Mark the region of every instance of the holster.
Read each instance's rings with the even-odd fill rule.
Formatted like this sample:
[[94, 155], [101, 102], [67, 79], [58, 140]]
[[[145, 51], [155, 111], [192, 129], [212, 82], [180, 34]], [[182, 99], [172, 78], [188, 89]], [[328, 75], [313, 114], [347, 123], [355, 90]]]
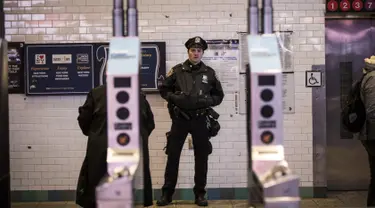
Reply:
[[209, 107], [207, 111], [208, 113], [207, 117], [208, 121], [208, 129], [210, 133], [211, 137], [216, 137], [221, 128], [220, 123], [218, 121], [219, 116], [220, 116], [214, 109], [210, 108]]
[[181, 117], [187, 120], [190, 120], [191, 118], [188, 114], [183, 111], [178, 107], [174, 105], [173, 106], [173, 113], [174, 117], [178, 118]]
[[219, 114], [212, 108], [208, 108], [207, 111], [210, 116], [214, 119], [217, 120], [220, 116], [220, 114]]
[[211, 142], [209, 140], [208, 142], [208, 153], [209, 155], [212, 154], [213, 150], [213, 147]]

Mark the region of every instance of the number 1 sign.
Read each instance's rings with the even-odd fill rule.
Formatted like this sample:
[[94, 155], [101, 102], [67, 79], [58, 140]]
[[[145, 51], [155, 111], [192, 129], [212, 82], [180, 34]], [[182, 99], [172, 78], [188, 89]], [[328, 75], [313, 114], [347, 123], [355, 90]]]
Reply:
[[336, 12], [338, 8], [338, 4], [337, 0], [330, 0], [327, 4], [327, 10], [331, 12]]

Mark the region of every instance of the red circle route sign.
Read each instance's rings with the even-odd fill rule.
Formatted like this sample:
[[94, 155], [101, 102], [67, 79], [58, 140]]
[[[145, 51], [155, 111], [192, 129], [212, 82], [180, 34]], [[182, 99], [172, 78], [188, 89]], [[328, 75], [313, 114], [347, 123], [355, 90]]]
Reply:
[[354, 0], [352, 4], [352, 8], [356, 11], [361, 11], [363, 8], [363, 4], [362, 0]]
[[375, 8], [375, 0], [367, 0], [365, 1], [365, 5], [364, 5], [366, 10], [369, 11], [373, 11]]
[[351, 5], [349, 1], [350, 0], [344, 0], [340, 2], [340, 10], [345, 12], [350, 10]]
[[335, 0], [330, 0], [327, 4], [327, 9], [332, 12], [337, 11], [338, 7], [338, 2]]

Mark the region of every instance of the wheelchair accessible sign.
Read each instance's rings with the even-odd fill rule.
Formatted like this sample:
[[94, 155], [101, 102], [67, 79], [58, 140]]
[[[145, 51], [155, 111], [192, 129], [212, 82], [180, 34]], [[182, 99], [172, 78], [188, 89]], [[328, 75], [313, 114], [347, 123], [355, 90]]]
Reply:
[[320, 71], [306, 71], [305, 74], [305, 86], [308, 87], [321, 87], [322, 85], [322, 75]]

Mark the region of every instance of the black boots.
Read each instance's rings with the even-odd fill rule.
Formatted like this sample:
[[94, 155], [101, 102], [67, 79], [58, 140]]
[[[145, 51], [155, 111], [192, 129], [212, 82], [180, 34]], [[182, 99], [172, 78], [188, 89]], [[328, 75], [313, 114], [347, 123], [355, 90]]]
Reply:
[[195, 203], [196, 205], [201, 206], [208, 206], [208, 202], [205, 198], [204, 196], [198, 196], [197, 198], [196, 196]]
[[[172, 197], [171, 197], [167, 195], [163, 195], [160, 200], [157, 201], [157, 206], [165, 206], [169, 205], [172, 201]], [[195, 204], [199, 206], [208, 206], [208, 202], [205, 198], [204, 196], [197, 196], [195, 199]]]
[[165, 206], [169, 205], [172, 201], [172, 197], [165, 194], [163, 194], [160, 200], [157, 201], [157, 205], [160, 206]]

